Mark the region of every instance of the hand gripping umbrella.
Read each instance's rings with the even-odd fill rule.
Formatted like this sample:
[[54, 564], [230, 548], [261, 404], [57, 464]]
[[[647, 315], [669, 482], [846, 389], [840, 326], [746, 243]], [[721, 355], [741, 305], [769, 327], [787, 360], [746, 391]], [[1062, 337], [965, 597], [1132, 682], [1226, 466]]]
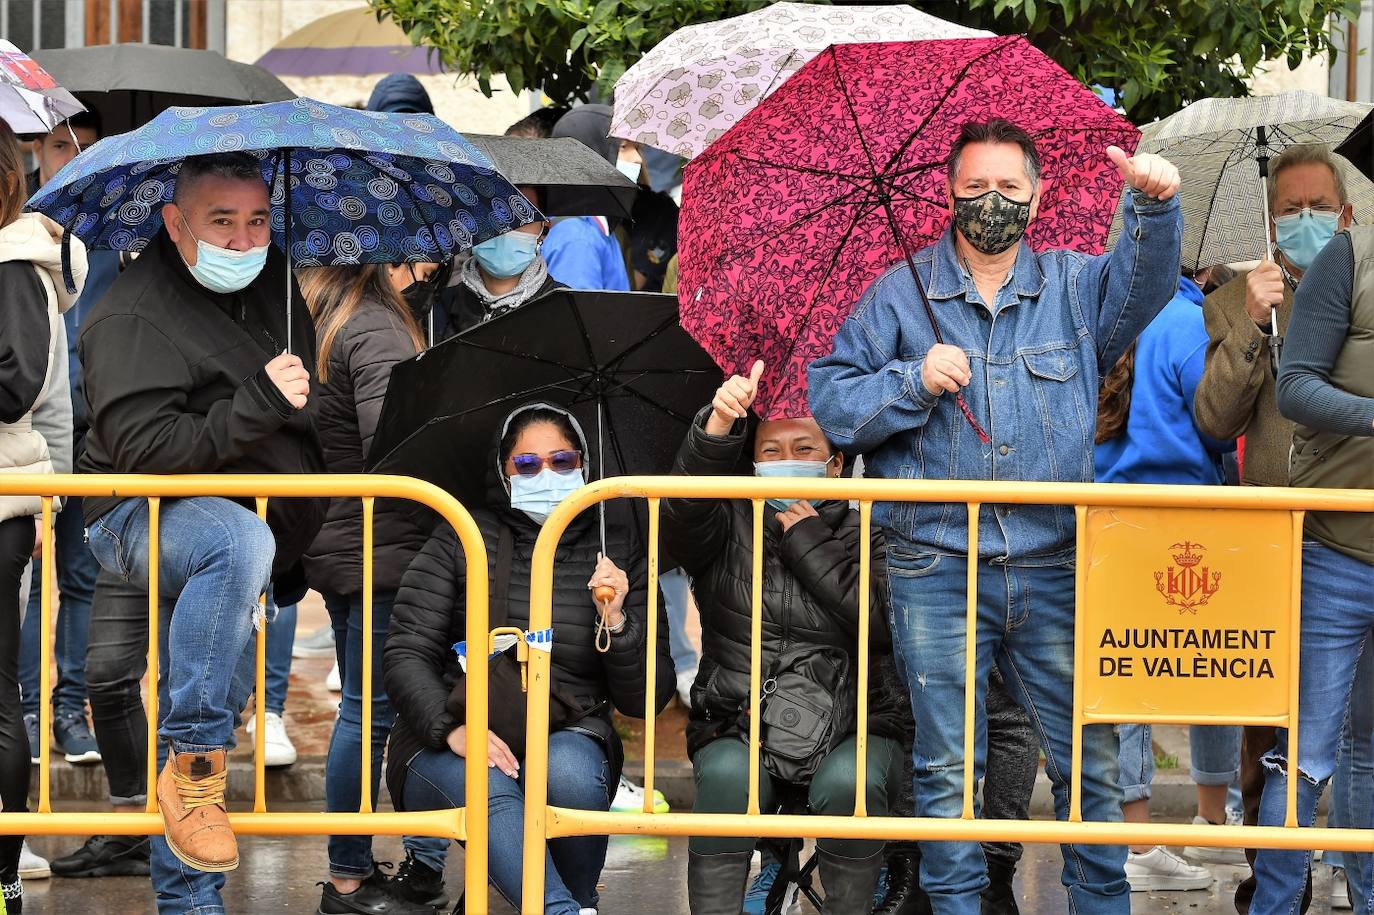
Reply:
[[[937, 240], [949, 224], [945, 160], [964, 122], [1007, 117], [1031, 133], [1043, 160], [1040, 213], [1029, 229], [1028, 243], [1100, 254], [1121, 187], [1120, 175], [1104, 153], [1109, 144], [1133, 151], [1138, 134], [1133, 126], [1022, 37], [940, 41], [834, 45], [813, 59], [685, 168], [679, 282], [683, 325], [728, 373], [745, 373], [757, 358], [767, 365], [754, 408], [762, 418], [809, 415], [805, 373], [810, 362], [830, 351], [834, 335], [870, 281], [896, 262], [910, 270], [936, 340], [941, 340], [938, 322], [913, 263], [912, 252]], [[960, 398], [960, 407], [981, 439], [985, 436], [974, 410]]]
[[[463, 137], [433, 116], [355, 111], [302, 98], [273, 104], [211, 108], [171, 108], [137, 130], [103, 140], [70, 163], [29, 201], [29, 208], [45, 213], [93, 248], [140, 251], [162, 227], [161, 205], [171, 202], [181, 164], [192, 156], [240, 151], [260, 159], [264, 180], [272, 190], [272, 236], [294, 267], [367, 263], [441, 262], [483, 240], [544, 217]], [[286, 298], [289, 327], [292, 294], [289, 269]]]

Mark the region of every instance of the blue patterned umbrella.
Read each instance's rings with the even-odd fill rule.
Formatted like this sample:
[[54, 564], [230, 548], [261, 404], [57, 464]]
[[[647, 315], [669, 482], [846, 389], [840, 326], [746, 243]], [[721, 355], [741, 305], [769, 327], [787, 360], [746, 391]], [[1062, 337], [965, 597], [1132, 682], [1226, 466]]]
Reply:
[[[264, 105], [170, 108], [139, 129], [100, 141], [70, 163], [29, 201], [29, 208], [47, 214], [92, 248], [138, 251], [162, 228], [161, 205], [171, 201], [178, 171], [186, 157], [243, 150], [261, 160], [264, 179], [272, 189], [274, 239], [295, 266], [440, 261], [479, 242], [544, 217], [471, 143], [436, 117], [420, 114], [356, 111], [302, 98]], [[289, 168], [291, 194], [286, 196], [281, 178]]]

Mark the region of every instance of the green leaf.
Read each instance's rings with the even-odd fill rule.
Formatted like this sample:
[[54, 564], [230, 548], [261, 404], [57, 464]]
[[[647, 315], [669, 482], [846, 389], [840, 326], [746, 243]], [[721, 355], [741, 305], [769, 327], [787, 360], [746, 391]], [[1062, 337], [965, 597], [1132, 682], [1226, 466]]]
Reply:
[[588, 36], [588, 30], [585, 26], [573, 33], [572, 39], [569, 45], [569, 52], [575, 54], [582, 45]]
[[1022, 9], [1025, 20], [1029, 24], [1033, 24], [1036, 18], [1037, 8], [1036, 0], [1024, 0]]

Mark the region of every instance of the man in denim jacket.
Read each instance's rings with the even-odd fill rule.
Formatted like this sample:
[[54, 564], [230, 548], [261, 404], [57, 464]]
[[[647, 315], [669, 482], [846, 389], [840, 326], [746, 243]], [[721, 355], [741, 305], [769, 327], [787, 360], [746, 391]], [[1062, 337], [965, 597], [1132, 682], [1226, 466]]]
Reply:
[[[1040, 165], [1033, 141], [1023, 130], [1001, 119], [965, 125], [949, 156], [949, 198], [954, 223], [938, 242], [913, 257], [946, 343], [937, 342], [907, 264], [903, 260], [871, 284], [836, 337], [833, 353], [814, 362], [808, 375], [814, 416], [837, 447], [866, 455], [867, 475], [888, 478], [1091, 482], [1098, 379], [1173, 296], [1179, 271], [1181, 230], [1178, 170], [1160, 157], [1107, 150], [1126, 183], [1125, 229], [1114, 252], [1097, 258], [1063, 250], [1035, 252], [1021, 240], [1040, 200]], [[1060, 820], [1068, 817], [1072, 714], [1075, 520], [1071, 506], [982, 505], [979, 516], [975, 774], [982, 778], [985, 747], [984, 695], [993, 661], [1040, 734]], [[962, 809], [964, 646], [968, 527], [963, 503], [880, 503], [873, 514], [888, 534], [893, 641], [898, 664], [908, 683], [917, 725], [914, 752], [916, 816], [959, 817]], [[1124, 846], [1065, 845], [1063, 877], [1073, 913], [1130, 913]], [[938, 915], [977, 915], [987, 870], [977, 842], [924, 842], [921, 880]], [[1120, 820], [1116, 738], [1108, 725], [1085, 728], [1081, 810], [1086, 820]], [[956, 399], [962, 393], [971, 417]]]

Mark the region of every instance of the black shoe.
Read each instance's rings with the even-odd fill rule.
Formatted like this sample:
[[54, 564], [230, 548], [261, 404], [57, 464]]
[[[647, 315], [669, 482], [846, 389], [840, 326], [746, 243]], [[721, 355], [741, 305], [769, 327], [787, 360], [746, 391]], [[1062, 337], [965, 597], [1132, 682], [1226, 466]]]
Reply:
[[52, 860], [50, 864], [54, 876], [71, 878], [121, 876], [149, 876], [150, 839], [143, 835], [96, 835], [91, 837], [77, 850], [65, 856]]
[[903, 853], [893, 853], [888, 856], [888, 888], [881, 905], [874, 909], [876, 915], [932, 915], [932, 908], [928, 898], [919, 885], [919, 855]]
[[395, 875], [385, 879], [388, 891], [392, 895], [415, 903], [437, 907], [445, 906], [448, 901], [445, 891], [443, 873], [432, 868], [416, 859], [411, 851], [407, 851], [405, 859], [399, 866]]
[[341, 893], [330, 883], [319, 884], [323, 887], [322, 897], [316, 915], [435, 915], [434, 906], [421, 905], [392, 895], [388, 892], [386, 879], [374, 870], [374, 874], [363, 880], [360, 887], [352, 893]]
[[1015, 870], [1014, 865], [989, 861], [988, 866], [989, 885], [980, 895], [980, 915], [1020, 915], [1014, 894], [1013, 881]]
[[94, 764], [102, 761], [98, 746], [83, 711], [79, 713], [62, 713], [56, 716], [53, 725], [53, 731], [56, 744], [68, 763], [77, 764]]

